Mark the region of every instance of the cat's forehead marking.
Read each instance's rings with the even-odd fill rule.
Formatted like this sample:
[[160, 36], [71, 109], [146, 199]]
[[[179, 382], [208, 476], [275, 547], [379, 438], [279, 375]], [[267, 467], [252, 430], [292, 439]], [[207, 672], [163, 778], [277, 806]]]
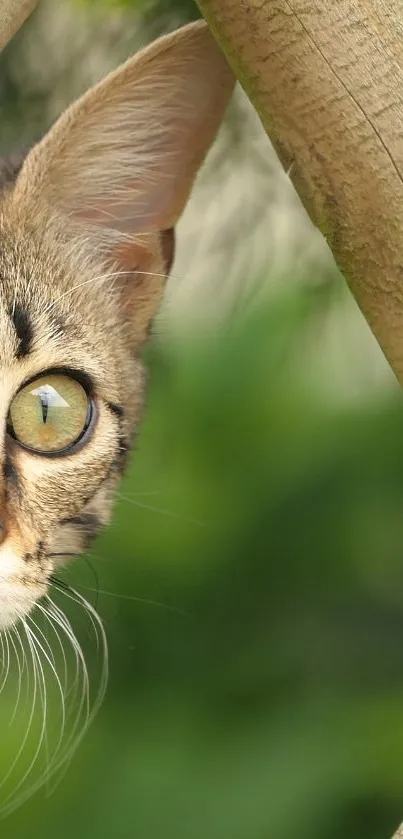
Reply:
[[25, 357], [30, 353], [34, 336], [34, 332], [32, 320], [26, 308], [16, 302], [11, 311], [11, 317], [15, 330], [18, 342], [17, 344], [16, 357], [19, 359]]
[[29, 356], [34, 345], [35, 339], [35, 314], [32, 309], [24, 300], [24, 296], [17, 293], [19, 286], [16, 282], [13, 290], [10, 282], [1, 276], [0, 283], [0, 363], [7, 367], [14, 362], [20, 362]]

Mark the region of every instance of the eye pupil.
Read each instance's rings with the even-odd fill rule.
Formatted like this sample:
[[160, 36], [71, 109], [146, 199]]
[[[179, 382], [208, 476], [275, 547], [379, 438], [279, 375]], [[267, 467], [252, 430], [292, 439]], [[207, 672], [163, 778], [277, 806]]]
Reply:
[[49, 401], [46, 393], [41, 392], [40, 395], [42, 414], [43, 423], [46, 424], [47, 419], [48, 415], [49, 405]]

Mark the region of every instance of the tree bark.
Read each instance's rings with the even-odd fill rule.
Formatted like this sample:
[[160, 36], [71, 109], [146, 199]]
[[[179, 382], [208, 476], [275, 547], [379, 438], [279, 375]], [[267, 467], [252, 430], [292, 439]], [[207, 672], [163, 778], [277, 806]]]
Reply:
[[310, 216], [323, 233], [357, 301], [401, 383], [403, 379], [403, 18], [401, 0], [235, 0], [198, 0], [199, 5], [241, 83], [255, 106], [284, 166], [291, 169], [291, 178]]

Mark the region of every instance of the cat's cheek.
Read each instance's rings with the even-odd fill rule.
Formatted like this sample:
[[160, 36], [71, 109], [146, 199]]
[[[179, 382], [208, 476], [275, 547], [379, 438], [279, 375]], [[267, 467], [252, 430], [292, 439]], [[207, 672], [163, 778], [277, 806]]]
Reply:
[[55, 569], [72, 561], [78, 556], [86, 552], [93, 541], [110, 521], [112, 513], [116, 485], [118, 478], [112, 474], [92, 497], [90, 502], [83, 505], [79, 513], [69, 518], [65, 519], [52, 529], [47, 542], [48, 553], [52, 558]]

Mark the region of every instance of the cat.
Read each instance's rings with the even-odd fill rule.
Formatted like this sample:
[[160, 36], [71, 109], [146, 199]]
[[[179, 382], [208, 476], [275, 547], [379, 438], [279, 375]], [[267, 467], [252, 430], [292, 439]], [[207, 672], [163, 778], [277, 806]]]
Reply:
[[[14, 156], [0, 166], [0, 378], [2, 437], [0, 536], [0, 644], [7, 673], [12, 649], [15, 653], [19, 672], [19, 695], [25, 664], [24, 639], [32, 662], [34, 694], [31, 719], [39, 696], [44, 716], [38, 747], [23, 780], [30, 778], [44, 740], [46, 683], [41, 656], [61, 691], [61, 732], [54, 754], [43, 773], [24, 791], [21, 781], [6, 798], [0, 812], [5, 816], [69, 761], [89, 720], [88, 675], [83, 655], [68, 619], [50, 597], [57, 570], [84, 551], [110, 517], [116, 488], [125, 469], [142, 414], [146, 375], [141, 353], [162, 300], [175, 249], [175, 225], [187, 203], [196, 175], [216, 134], [233, 90], [235, 78], [206, 24], [200, 20], [158, 39], [93, 87], [65, 111], [46, 135], [23, 156]], [[35, 608], [46, 617], [61, 647], [61, 633], [71, 646], [76, 666], [72, 691], [62, 689], [48, 642], [30, 615]], [[62, 749], [67, 702], [78, 696], [78, 708]], [[85, 604], [102, 645], [106, 638], [101, 622], [89, 604]], [[104, 695], [106, 670], [104, 665], [93, 713]], [[1, 788], [13, 773], [27, 741], [28, 731]]]
[[29, 614], [37, 602], [46, 595], [51, 577], [60, 564], [81, 553], [110, 517], [114, 491], [124, 469], [141, 414], [145, 382], [141, 351], [162, 298], [174, 253], [174, 227], [185, 206], [196, 175], [222, 119], [234, 85], [234, 76], [205, 23], [199, 20], [157, 40], [100, 82], [72, 105], [25, 157], [3, 168], [0, 205], [0, 365], [3, 429], [2, 512], [0, 556], [0, 629], [7, 629]]

